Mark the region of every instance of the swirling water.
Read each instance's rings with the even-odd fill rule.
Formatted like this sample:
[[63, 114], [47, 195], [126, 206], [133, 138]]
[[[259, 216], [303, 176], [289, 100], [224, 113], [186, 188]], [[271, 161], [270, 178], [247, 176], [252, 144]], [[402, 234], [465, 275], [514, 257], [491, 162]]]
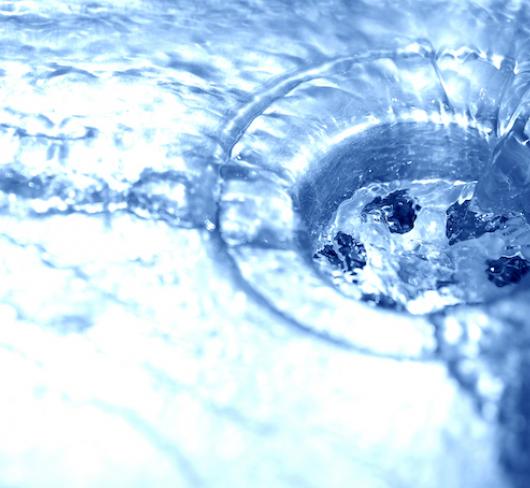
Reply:
[[[528, 258], [527, 189], [525, 147], [529, 11], [524, 2], [242, 1], [235, 2], [147, 0], [107, 1], [0, 1], [0, 135], [1, 357], [5, 400], [0, 422], [0, 484], [8, 486], [525, 486], [529, 479], [528, 300], [523, 260]], [[312, 257], [327, 244], [337, 254], [339, 266]], [[348, 239], [334, 240], [339, 231], [359, 241], [353, 261]]]

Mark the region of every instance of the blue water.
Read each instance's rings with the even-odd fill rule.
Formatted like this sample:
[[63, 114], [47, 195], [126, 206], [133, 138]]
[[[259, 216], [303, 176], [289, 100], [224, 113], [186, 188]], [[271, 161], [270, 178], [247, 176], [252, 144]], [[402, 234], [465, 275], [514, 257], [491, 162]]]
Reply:
[[3, 406], [0, 418], [0, 486], [199, 486], [526, 487], [530, 481], [528, 358], [530, 259], [528, 121], [530, 8], [521, 1], [302, 1], [49, 0], [0, 2], [0, 363]]

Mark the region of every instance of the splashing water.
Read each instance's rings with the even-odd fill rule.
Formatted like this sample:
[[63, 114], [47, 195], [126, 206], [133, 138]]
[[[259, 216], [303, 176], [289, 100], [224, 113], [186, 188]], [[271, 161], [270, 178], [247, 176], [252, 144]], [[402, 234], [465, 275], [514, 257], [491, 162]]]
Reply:
[[518, 117], [510, 131], [500, 140], [494, 151], [491, 166], [483, 177], [478, 182], [476, 193], [476, 201], [479, 207], [489, 211], [498, 212], [519, 212], [524, 214], [527, 220], [530, 220], [530, 149], [528, 145], [530, 140], [530, 124], [524, 117]]
[[519, 1], [294, 1], [45, 0], [0, 2], [0, 268], [0, 363], [5, 401], [0, 419], [0, 486], [359, 486], [492, 487], [527, 486], [530, 478], [528, 375], [530, 225], [528, 155], [529, 7]]
[[[413, 313], [428, 313], [454, 304], [479, 303], [499, 297], [498, 287], [520, 282], [528, 270], [528, 261], [517, 253], [530, 258], [530, 228], [519, 213], [506, 217], [490, 217], [474, 213], [468, 208], [475, 184], [456, 181], [422, 180], [416, 181], [369, 185], [358, 190], [352, 197], [341, 204], [323, 239], [323, 249], [315, 254], [318, 259], [325, 258], [327, 268], [343, 292], [357, 298], [387, 305], [392, 304]], [[509, 277], [505, 271], [498, 269], [493, 280], [491, 269], [500, 257], [500, 264], [509, 259], [518, 264], [520, 271]], [[353, 264], [347, 261], [352, 246], [340, 246], [345, 235], [355, 240], [357, 248], [362, 248], [362, 259], [353, 259]], [[330, 243], [334, 243], [337, 252], [331, 252]], [[344, 259], [337, 262], [339, 255]]]

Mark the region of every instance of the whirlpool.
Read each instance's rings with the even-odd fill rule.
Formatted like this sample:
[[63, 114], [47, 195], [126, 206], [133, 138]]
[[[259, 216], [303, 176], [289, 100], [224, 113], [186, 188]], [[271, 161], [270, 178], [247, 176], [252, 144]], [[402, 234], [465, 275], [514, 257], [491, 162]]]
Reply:
[[524, 0], [196, 0], [0, 0], [0, 487], [462, 487], [530, 487], [530, 3]]

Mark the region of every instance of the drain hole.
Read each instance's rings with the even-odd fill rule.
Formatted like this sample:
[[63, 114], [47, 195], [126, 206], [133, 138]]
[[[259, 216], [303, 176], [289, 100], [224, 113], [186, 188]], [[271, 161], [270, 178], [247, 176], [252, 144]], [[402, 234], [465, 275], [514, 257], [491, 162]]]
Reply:
[[[477, 181], [472, 177], [459, 179], [458, 170], [444, 176], [444, 167], [458, 168], [451, 159], [459, 155], [461, 148], [429, 156], [432, 139], [418, 141], [423, 144], [402, 159], [392, 158], [390, 163], [371, 160], [370, 170], [364, 170], [374, 181], [359, 181], [358, 187], [338, 203], [314, 240], [313, 257], [318, 269], [343, 293], [351, 298], [383, 307], [407, 311], [414, 314], [431, 313], [452, 305], [481, 303], [513, 292], [514, 286], [523, 280], [530, 269], [530, 228], [522, 212], [512, 212], [502, 215], [481, 212], [471, 200]], [[355, 166], [366, 167], [366, 163], [358, 159], [371, 153], [353, 152], [349, 160], [342, 157], [344, 168], [335, 167], [335, 172], [355, 171]], [[364, 140], [365, 145], [373, 143], [374, 153], [386, 154], [378, 146], [379, 138], [369, 141]], [[374, 174], [373, 167], [387, 167], [385, 174]], [[393, 173], [402, 177], [408, 172], [412, 179], [392, 178]], [[421, 168], [425, 165], [432, 169], [427, 176]], [[481, 152], [471, 151], [466, 154], [472, 158]], [[397, 147], [405, 141], [386, 142]], [[430, 136], [443, 135], [433, 128]], [[474, 161], [474, 167], [480, 167], [481, 162]], [[438, 170], [442, 177], [435, 177]]]
[[363, 220], [366, 221], [369, 214], [379, 219], [383, 219], [391, 233], [403, 234], [412, 230], [415, 221], [417, 217], [417, 213], [422, 207], [414, 200], [408, 196], [408, 189], [395, 191], [383, 198], [379, 196], [365, 206], [362, 212]]
[[487, 260], [488, 267], [487, 269], [488, 279], [494, 283], [498, 287], [503, 287], [510, 284], [515, 284], [520, 282], [530, 269], [530, 262], [518, 256], [510, 257], [504, 257], [504, 256], [497, 260]]
[[324, 258], [333, 266], [342, 270], [344, 273], [348, 273], [351, 277], [355, 277], [358, 271], [363, 269], [366, 265], [366, 250], [363, 244], [355, 240], [352, 236], [340, 231], [335, 236], [332, 244], [325, 244], [323, 248], [314, 255], [314, 259], [319, 259]]

